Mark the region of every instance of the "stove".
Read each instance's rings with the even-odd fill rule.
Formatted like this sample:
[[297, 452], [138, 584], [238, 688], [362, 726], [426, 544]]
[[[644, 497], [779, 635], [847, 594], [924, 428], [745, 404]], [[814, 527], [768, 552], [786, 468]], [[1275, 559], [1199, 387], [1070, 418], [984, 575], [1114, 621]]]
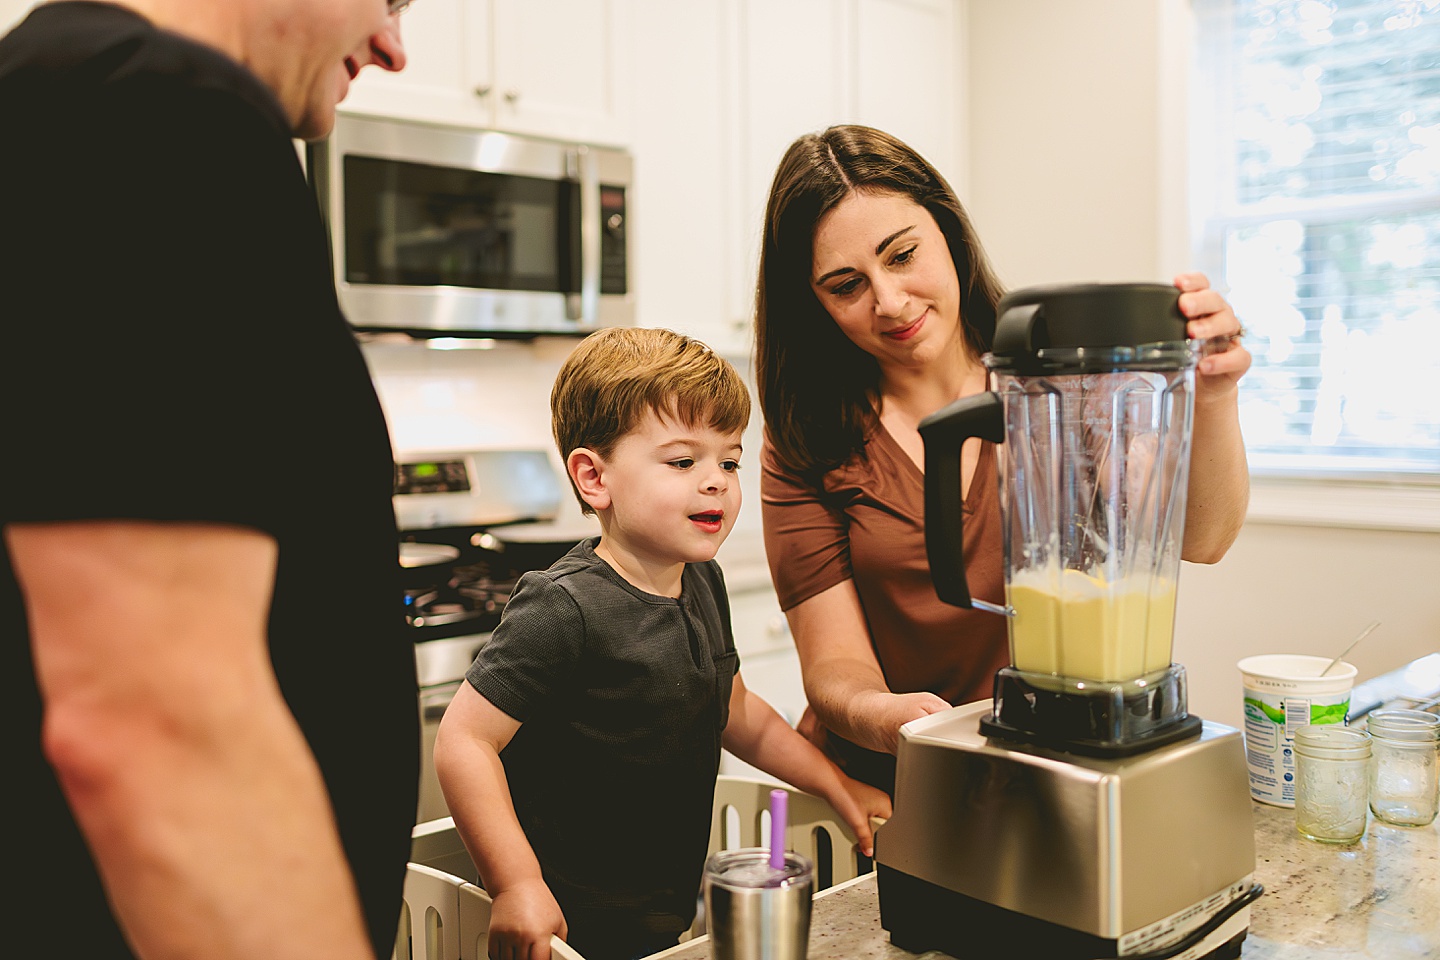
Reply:
[[394, 502], [399, 532], [406, 615], [415, 643], [423, 737], [419, 823], [448, 815], [433, 770], [433, 738], [440, 719], [474, 658], [500, 620], [502, 610], [522, 573], [547, 567], [582, 537], [599, 532], [598, 524], [585, 520], [559, 521], [561, 503], [570, 492], [544, 449], [427, 452], [403, 457], [397, 462]]
[[482, 450], [432, 453], [404, 458], [396, 463], [394, 504], [399, 530], [406, 616], [418, 647], [452, 638], [485, 634], [494, 628], [519, 576], [531, 569], [549, 565], [554, 556], [506, 548], [512, 537], [506, 531], [528, 530], [556, 520], [563, 495], [560, 479], [544, 450]]
[[[406, 531], [401, 536], [401, 561], [405, 579], [404, 596], [406, 619], [418, 643], [466, 633], [489, 632], [495, 625], [520, 575], [532, 568], [518, 565], [502, 553], [482, 546], [473, 546], [472, 542], [495, 541], [496, 526], [455, 531]], [[406, 549], [412, 547], [424, 548], [427, 556], [449, 558], [423, 563], [409, 560], [415, 553]]]
[[[482, 644], [499, 622], [501, 613], [523, 570], [512, 569], [501, 557], [476, 557], [473, 553], [461, 552], [465, 559], [424, 571], [431, 579], [421, 580], [412, 568], [406, 572], [408, 584], [404, 590], [405, 615], [415, 643], [417, 667], [422, 695], [431, 688], [445, 686], [445, 703]], [[436, 536], [436, 531], [407, 531], [404, 536]], [[475, 537], [486, 531], [476, 530]]]

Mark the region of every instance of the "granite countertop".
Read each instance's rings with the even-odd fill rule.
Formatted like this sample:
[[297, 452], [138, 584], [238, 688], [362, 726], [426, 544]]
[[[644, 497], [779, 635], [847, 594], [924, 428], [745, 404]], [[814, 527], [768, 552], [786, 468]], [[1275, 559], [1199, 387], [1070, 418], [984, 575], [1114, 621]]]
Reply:
[[[1365, 836], [1356, 844], [1331, 846], [1307, 840], [1296, 833], [1292, 810], [1254, 803], [1257, 858], [1254, 879], [1265, 887], [1265, 893], [1251, 908], [1250, 928], [1241, 957], [1251, 960], [1403, 960], [1440, 957], [1440, 822], [1424, 828], [1392, 827], [1371, 819]], [[891, 945], [880, 923], [875, 874], [869, 874], [819, 893], [813, 905], [809, 960], [942, 960], [950, 955], [932, 951], [917, 955]], [[671, 960], [707, 960], [712, 956], [708, 939], [702, 936], [656, 956]]]

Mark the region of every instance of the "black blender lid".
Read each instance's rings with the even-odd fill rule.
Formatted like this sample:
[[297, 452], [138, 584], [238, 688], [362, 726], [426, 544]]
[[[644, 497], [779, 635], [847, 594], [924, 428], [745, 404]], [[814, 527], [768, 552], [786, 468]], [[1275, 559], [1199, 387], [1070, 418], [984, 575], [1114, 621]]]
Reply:
[[1059, 369], [1091, 370], [1136, 367], [1156, 369], [1178, 368], [1191, 361], [1186, 343], [1186, 319], [1178, 307], [1179, 290], [1173, 286], [1155, 283], [1090, 283], [1035, 286], [1014, 290], [1002, 297], [998, 305], [996, 333], [987, 365], [993, 369], [1026, 373], [1050, 372]]

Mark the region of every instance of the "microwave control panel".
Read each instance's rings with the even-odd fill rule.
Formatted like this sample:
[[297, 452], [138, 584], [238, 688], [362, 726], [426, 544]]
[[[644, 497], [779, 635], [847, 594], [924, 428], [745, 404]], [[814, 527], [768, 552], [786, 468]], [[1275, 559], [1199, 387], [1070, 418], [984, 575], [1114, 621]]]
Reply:
[[600, 187], [600, 204], [602, 220], [600, 270], [600, 294], [627, 294], [626, 211], [625, 187], [603, 183]]

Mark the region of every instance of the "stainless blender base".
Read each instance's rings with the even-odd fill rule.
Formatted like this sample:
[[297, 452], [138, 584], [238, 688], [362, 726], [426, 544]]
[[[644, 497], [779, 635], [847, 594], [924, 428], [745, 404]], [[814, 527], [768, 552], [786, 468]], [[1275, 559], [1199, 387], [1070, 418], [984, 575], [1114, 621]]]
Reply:
[[[1121, 940], [1103, 938], [998, 907], [917, 878], [881, 864], [877, 867], [882, 923], [893, 945], [916, 954], [937, 949], [960, 960], [991, 960], [998, 956], [1042, 956], [1050, 960], [1103, 960], [1120, 957]], [[1249, 904], [1263, 892], [1258, 885], [1230, 904], [1181, 941], [1154, 951], [1124, 954], [1126, 960], [1232, 960], [1241, 956], [1241, 947], [1249, 928]]]
[[[1205, 722], [1199, 735], [1127, 758], [1092, 758], [987, 738], [979, 730], [979, 719], [991, 711], [989, 700], [962, 706], [907, 723], [901, 730], [893, 816], [875, 832], [881, 915], [903, 946], [926, 921], [905, 902], [912, 898], [902, 879], [899, 890], [893, 878], [902, 875], [915, 879], [915, 894], [943, 904], [939, 915], [946, 926], [956, 926], [948, 890], [959, 905], [968, 901], [993, 907], [996, 917], [1021, 917], [1090, 938], [1083, 941], [1076, 958], [1105, 942], [1127, 941], [1165, 918], [1191, 915], [1194, 905], [1212, 903], [1210, 913], [1245, 895], [1255, 868], [1254, 836], [1246, 760], [1240, 731]], [[937, 889], [920, 894], [918, 884], [922, 882]]]

